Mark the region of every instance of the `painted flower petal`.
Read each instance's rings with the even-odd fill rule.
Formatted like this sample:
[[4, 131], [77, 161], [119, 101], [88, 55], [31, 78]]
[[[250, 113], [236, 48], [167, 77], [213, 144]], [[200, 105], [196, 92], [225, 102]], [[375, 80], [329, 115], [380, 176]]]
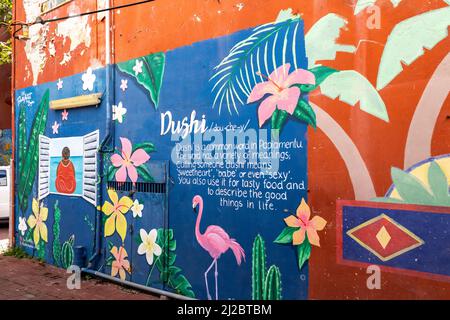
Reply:
[[300, 227], [300, 222], [299, 224], [298, 218], [292, 215], [284, 219], [285, 222], [287, 226], [292, 227]]
[[146, 255], [146, 259], [148, 264], [151, 265], [153, 264], [153, 252], [147, 251]]
[[122, 146], [122, 152], [125, 159], [130, 159], [132, 151], [132, 145], [129, 139], [122, 137], [120, 137], [121, 142]]
[[130, 178], [130, 180], [134, 183], [136, 182], [138, 178], [138, 174], [136, 168], [132, 165], [130, 165], [126, 167], [127, 169], [128, 175]]
[[34, 228], [36, 226], [37, 220], [35, 216], [34, 215], [30, 215], [27, 221], [28, 225], [30, 228]]
[[124, 260], [122, 263], [123, 268], [127, 271], [131, 270], [130, 269], [130, 262], [128, 260]]
[[126, 196], [123, 196], [119, 201], [119, 208], [118, 208], [120, 212], [124, 214], [129, 211], [129, 209], [133, 206], [133, 202], [132, 199]]
[[293, 233], [293, 245], [299, 245], [303, 243], [305, 238], [305, 230], [302, 228]]
[[48, 217], [48, 208], [44, 207], [41, 207], [39, 213], [40, 211], [39, 216], [41, 220], [42, 221], [46, 221]]
[[319, 216], [316, 216], [312, 218], [310, 222], [312, 225], [314, 229], [319, 231], [323, 230], [327, 222], [326, 220]]
[[33, 238], [35, 246], [37, 247], [40, 239], [39, 232], [39, 227], [36, 227], [33, 232]]
[[122, 157], [118, 154], [113, 154], [110, 159], [111, 162], [114, 167], [118, 167], [122, 166], [124, 161]]
[[105, 223], [105, 227], [104, 231], [105, 233], [105, 237], [111, 236], [115, 231], [115, 219], [116, 219], [115, 215], [113, 215], [106, 219]]
[[154, 243], [155, 241], [156, 243], [157, 235], [157, 231], [156, 229], [152, 229], [149, 233], [148, 238], [150, 241]]
[[33, 197], [32, 204], [32, 211], [35, 216], [38, 216], [39, 212], [39, 205], [38, 201], [34, 198]]
[[307, 231], [307, 236], [310, 243], [313, 245], [320, 247], [320, 240], [317, 231], [310, 227], [308, 227], [306, 233]]
[[279, 67], [270, 74], [269, 78], [277, 84], [277, 85], [282, 86], [282, 85], [286, 80], [288, 77], [289, 72], [290, 68], [290, 63], [287, 63]]
[[116, 205], [118, 202], [118, 196], [117, 192], [112, 189], [108, 189], [107, 192], [109, 197], [113, 204], [114, 205]]
[[268, 94], [272, 94], [272, 95], [277, 93], [278, 89], [272, 82], [268, 81], [260, 83], [259, 83], [255, 85], [250, 94], [247, 100], [247, 103], [251, 103], [259, 100], [264, 97], [264, 95]]
[[142, 255], [146, 253], [146, 245], [143, 243], [141, 243], [138, 248], [138, 251], [137, 251], [139, 255]]
[[154, 250], [154, 252], [153, 252], [155, 256], [160, 256], [162, 252], [162, 251], [161, 247], [157, 244], [155, 243], [153, 248]]
[[106, 200], [102, 207], [102, 211], [105, 215], [109, 216], [110, 215], [114, 212], [114, 206], [110, 203], [107, 201]]
[[301, 219], [305, 223], [309, 221], [310, 216], [311, 212], [310, 213], [310, 208], [303, 198], [302, 199], [301, 203], [298, 207], [296, 213], [297, 217]]
[[115, 177], [117, 182], [125, 182], [127, 178], [127, 175], [126, 166], [121, 166], [117, 172], [116, 171]]
[[114, 277], [118, 274], [119, 270], [119, 268], [115, 266], [115, 262], [113, 262], [111, 269], [111, 276]]
[[127, 226], [127, 222], [125, 216], [122, 214], [117, 214], [116, 221], [116, 229], [123, 242], [126, 236]]
[[115, 246], [113, 246], [111, 250], [110, 251], [110, 252], [114, 257], [117, 261], [118, 257], [118, 248]]
[[262, 101], [258, 109], [258, 114], [259, 126], [262, 127], [262, 126], [272, 115], [276, 108], [276, 104], [278, 99], [277, 96], [271, 96]]
[[46, 225], [44, 223], [40, 223], [39, 225], [39, 229], [40, 237], [46, 242], [48, 242], [48, 231]]
[[141, 149], [138, 149], [132, 154], [131, 159], [134, 165], [135, 166], [139, 166], [144, 163], [148, 161], [150, 158], [150, 157], [145, 150]]
[[119, 260], [124, 261], [128, 256], [128, 254], [124, 247], [120, 247], [119, 251], [121, 259]]
[[289, 114], [293, 114], [297, 106], [299, 98], [300, 98], [300, 89], [297, 87], [293, 87], [285, 89], [281, 92], [281, 93], [276, 96], [277, 97], [276, 104], [278, 108], [278, 109], [287, 111]]
[[307, 70], [303, 69], [297, 69], [288, 76], [286, 80], [283, 84], [283, 87], [287, 88], [290, 87], [295, 84], [304, 84], [315, 85], [316, 82], [315, 75], [311, 72]]
[[145, 243], [147, 238], [148, 238], [147, 232], [142, 228], [141, 228], [139, 232], [140, 232], [140, 237], [143, 243]]
[[124, 281], [126, 278], [126, 274], [124, 269], [122, 268], [120, 268], [119, 271], [119, 275], [121, 280]]

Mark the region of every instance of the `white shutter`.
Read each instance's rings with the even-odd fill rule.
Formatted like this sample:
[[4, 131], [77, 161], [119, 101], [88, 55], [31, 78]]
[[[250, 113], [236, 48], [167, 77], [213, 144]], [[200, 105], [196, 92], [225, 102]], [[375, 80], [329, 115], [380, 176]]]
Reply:
[[50, 183], [50, 158], [49, 154], [50, 144], [50, 138], [43, 135], [39, 135], [39, 157], [38, 180], [38, 199], [41, 200], [46, 197], [49, 193]]
[[83, 198], [95, 206], [97, 205], [97, 152], [99, 145], [99, 132], [98, 130], [83, 136], [83, 148], [84, 152], [83, 159]]

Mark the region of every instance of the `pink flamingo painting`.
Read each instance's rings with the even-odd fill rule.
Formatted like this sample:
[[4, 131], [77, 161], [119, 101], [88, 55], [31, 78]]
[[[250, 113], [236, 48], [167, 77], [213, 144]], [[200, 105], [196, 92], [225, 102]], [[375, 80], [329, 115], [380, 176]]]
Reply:
[[204, 274], [207, 294], [209, 300], [211, 300], [211, 296], [209, 291], [207, 275], [213, 266], [215, 266], [215, 297], [218, 301], [218, 274], [217, 261], [221, 255], [231, 249], [236, 259], [237, 264], [240, 265], [242, 260], [245, 260], [245, 252], [239, 243], [228, 235], [227, 232], [217, 225], [209, 225], [203, 235], [200, 231], [200, 223], [203, 211], [203, 200], [201, 196], [197, 195], [193, 199], [193, 208], [195, 212], [198, 206], [198, 214], [195, 227], [195, 235], [200, 246], [208, 252], [213, 260], [211, 264]]

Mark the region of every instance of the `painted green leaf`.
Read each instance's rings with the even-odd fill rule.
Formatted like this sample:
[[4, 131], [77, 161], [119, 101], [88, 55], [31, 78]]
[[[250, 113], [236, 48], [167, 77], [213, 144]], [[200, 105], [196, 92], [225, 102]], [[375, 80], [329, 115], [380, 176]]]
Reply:
[[111, 165], [112, 166], [109, 166], [107, 174], [107, 180], [110, 181], [114, 181], [116, 172], [117, 172], [119, 168], [117, 168]]
[[[148, 91], [156, 110], [158, 107], [160, 90], [161, 88], [165, 64], [165, 54], [162, 52], [158, 52], [144, 57], [131, 60], [117, 64], [119, 70], [128, 74], [134, 77], [140, 85], [144, 87]], [[136, 66], [140, 66], [142, 64], [141, 68], [142, 72], [136, 72]]]
[[293, 238], [292, 236], [294, 232], [298, 230], [300, 228], [292, 227], [285, 227], [283, 230], [274, 241], [274, 243], [283, 244], [292, 244]]
[[28, 142], [28, 147], [19, 180], [18, 193], [19, 205], [23, 213], [28, 207], [28, 201], [34, 182], [37, 173], [37, 169], [39, 158], [39, 135], [43, 134], [46, 126], [49, 104], [49, 90], [47, 89], [44, 94], [37, 111], [32, 126], [30, 136]]
[[407, 203], [414, 204], [429, 205], [434, 203], [435, 201], [434, 197], [427, 191], [425, 187], [419, 179], [412, 175], [397, 168], [393, 167], [391, 170], [391, 174], [393, 182], [399, 194], [403, 200]]
[[27, 144], [26, 137], [27, 137], [26, 130], [26, 109], [23, 103], [20, 107], [18, 126], [18, 147], [19, 165], [18, 167], [19, 177], [21, 176], [21, 172], [25, 158], [27, 148]]
[[310, 125], [315, 129], [316, 127], [316, 116], [314, 111], [308, 102], [302, 99], [299, 99], [298, 104], [293, 114], [293, 116], [300, 120], [301, 121], [306, 123]]
[[144, 143], [135, 144], [133, 147], [132, 152], [133, 154], [136, 150], [141, 149], [145, 150], [144, 151], [148, 153], [155, 152], [156, 150], [156, 149], [153, 143], [148, 142], [144, 142]]
[[450, 204], [449, 187], [446, 175], [445, 174], [437, 163], [433, 161], [430, 166], [428, 173], [428, 179], [430, 187], [434, 196], [436, 200], [437, 205], [449, 206]]
[[284, 125], [286, 121], [288, 116], [288, 112], [284, 110], [279, 110], [277, 107], [273, 113], [271, 119], [271, 128], [277, 130], [281, 130]]
[[334, 69], [324, 66], [318, 66], [308, 70], [311, 72], [315, 75], [316, 81], [317, 82], [313, 85], [306, 85], [308, 84], [297, 85], [301, 90], [301, 92], [307, 93], [316, 90], [325, 79], [334, 73], [339, 72], [338, 70]]
[[174, 265], [176, 260], [176, 256], [175, 252], [176, 246], [176, 241], [174, 238], [173, 230], [160, 228], [158, 230], [156, 243], [163, 249], [161, 255], [155, 264], [160, 273], [160, 278], [162, 282], [177, 292], [177, 293], [185, 296], [194, 298], [195, 296], [190, 283], [184, 275], [182, 275], [182, 269]]
[[144, 164], [140, 165], [141, 166], [136, 167], [138, 174], [145, 182], [154, 182], [154, 180], [147, 168]]
[[305, 262], [310, 258], [311, 250], [311, 246], [306, 236], [304, 242], [300, 245], [297, 246], [297, 250], [298, 262], [300, 272]]

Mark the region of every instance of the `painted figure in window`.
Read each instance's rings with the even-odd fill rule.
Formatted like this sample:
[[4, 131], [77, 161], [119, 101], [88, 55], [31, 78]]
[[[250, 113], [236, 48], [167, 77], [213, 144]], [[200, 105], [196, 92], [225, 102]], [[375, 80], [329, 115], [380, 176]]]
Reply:
[[64, 147], [62, 151], [62, 158], [57, 168], [55, 184], [56, 190], [60, 193], [71, 194], [75, 191], [76, 187], [75, 170], [74, 166], [72, 162], [69, 158], [70, 158], [70, 150], [68, 147]]

